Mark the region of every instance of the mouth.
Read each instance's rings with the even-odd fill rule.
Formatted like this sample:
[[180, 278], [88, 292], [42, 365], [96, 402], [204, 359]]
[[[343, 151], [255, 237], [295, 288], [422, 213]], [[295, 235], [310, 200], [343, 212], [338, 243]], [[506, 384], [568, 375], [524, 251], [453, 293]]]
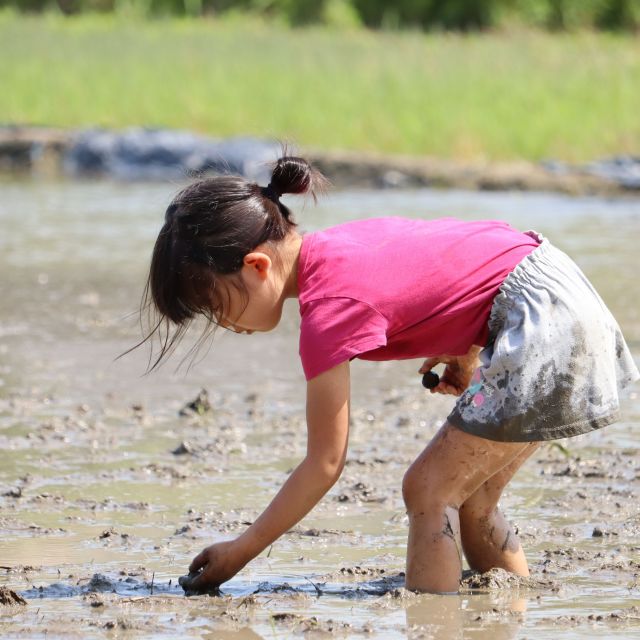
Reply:
[[255, 330], [241, 329], [230, 328], [228, 329], [234, 333], [241, 335], [250, 335], [255, 332], [253, 331]]

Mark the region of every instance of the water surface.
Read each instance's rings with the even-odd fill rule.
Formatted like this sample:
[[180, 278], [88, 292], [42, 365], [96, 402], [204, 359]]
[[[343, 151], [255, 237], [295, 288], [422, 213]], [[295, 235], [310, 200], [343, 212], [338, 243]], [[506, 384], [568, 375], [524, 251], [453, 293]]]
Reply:
[[[183, 598], [175, 581], [202, 546], [237, 534], [258, 514], [304, 453], [304, 382], [297, 356], [297, 307], [290, 302], [278, 331], [262, 336], [218, 335], [212, 348], [201, 350], [194, 365], [175, 370], [188, 345], [164, 369], [144, 378], [145, 348], [115, 362], [115, 357], [140, 339], [137, 309], [152, 246], [168, 202], [179, 185], [24, 181], [0, 183], [0, 495], [0, 582], [28, 598], [25, 610], [0, 611], [2, 637], [100, 637], [113, 630], [168, 638], [184, 635], [238, 638], [281, 637], [310, 632], [389, 638], [537, 638], [628, 637], [638, 632], [640, 595], [639, 447], [640, 400], [636, 392], [626, 396], [621, 422], [600, 432], [563, 442], [568, 452], [549, 446], [523, 468], [505, 496], [503, 506], [518, 527], [539, 588], [505, 589], [482, 595], [408, 597], [401, 592], [406, 525], [400, 492], [401, 474], [448, 414], [451, 400], [426, 396], [419, 385], [418, 362], [354, 363], [353, 425], [349, 462], [339, 483], [307, 519], [223, 587], [224, 598]], [[497, 218], [543, 233], [578, 262], [617, 317], [636, 359], [640, 358], [640, 328], [637, 244], [640, 234], [640, 200], [577, 198], [543, 194], [500, 194], [418, 190], [335, 193], [316, 206], [291, 198], [302, 230], [312, 230], [359, 217], [393, 215], [430, 218], [451, 215], [466, 219]], [[204, 416], [178, 417], [179, 409], [205, 387], [214, 409]], [[185, 441], [190, 454], [172, 454]]]

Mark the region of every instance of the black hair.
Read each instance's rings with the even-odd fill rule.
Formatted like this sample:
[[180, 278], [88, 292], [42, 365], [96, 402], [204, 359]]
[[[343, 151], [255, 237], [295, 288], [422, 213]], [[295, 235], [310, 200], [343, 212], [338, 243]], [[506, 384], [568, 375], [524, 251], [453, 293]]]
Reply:
[[[195, 317], [202, 314], [209, 320], [208, 327], [215, 329], [228, 303], [225, 297], [229, 285], [243, 291], [242, 280], [233, 276], [241, 270], [245, 256], [263, 243], [283, 240], [296, 226], [289, 208], [280, 201], [281, 195], [310, 193], [316, 200], [316, 193], [327, 185], [326, 179], [303, 158], [285, 156], [276, 161], [269, 184], [264, 188], [239, 176], [221, 176], [198, 180], [178, 193], [166, 210], [165, 219], [154, 246], [149, 273], [141, 304], [141, 317], [146, 311], [149, 322], [145, 337], [136, 347], [157, 336], [161, 340], [158, 355], [154, 358], [152, 346], [148, 370], [153, 370], [171, 353]], [[218, 286], [221, 276], [225, 281], [225, 287]], [[201, 340], [208, 334], [206, 328]]]

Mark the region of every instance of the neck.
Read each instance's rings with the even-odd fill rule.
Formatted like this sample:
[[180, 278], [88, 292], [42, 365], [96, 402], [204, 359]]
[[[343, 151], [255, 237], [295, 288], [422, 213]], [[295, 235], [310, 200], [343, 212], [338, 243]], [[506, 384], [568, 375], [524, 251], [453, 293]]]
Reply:
[[284, 281], [282, 295], [283, 299], [298, 297], [298, 268], [299, 258], [302, 242], [302, 236], [293, 230], [283, 241], [282, 251], [280, 255], [282, 262], [282, 270]]

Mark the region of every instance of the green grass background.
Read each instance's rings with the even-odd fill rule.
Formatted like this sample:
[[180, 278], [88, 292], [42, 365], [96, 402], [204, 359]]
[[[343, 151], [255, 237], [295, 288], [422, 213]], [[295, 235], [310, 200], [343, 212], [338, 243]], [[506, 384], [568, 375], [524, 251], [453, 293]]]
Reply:
[[292, 29], [280, 24], [230, 17], [223, 20], [125, 20], [119, 17], [91, 15], [67, 19], [53, 15], [27, 17], [0, 11], [0, 122], [70, 127], [147, 125], [189, 129], [216, 136], [247, 134], [291, 141], [302, 146], [440, 156], [461, 159], [557, 158], [572, 161], [583, 161], [617, 153], [640, 153], [640, 37], [591, 33], [554, 34], [532, 31], [466, 35], [331, 30], [327, 28]]

